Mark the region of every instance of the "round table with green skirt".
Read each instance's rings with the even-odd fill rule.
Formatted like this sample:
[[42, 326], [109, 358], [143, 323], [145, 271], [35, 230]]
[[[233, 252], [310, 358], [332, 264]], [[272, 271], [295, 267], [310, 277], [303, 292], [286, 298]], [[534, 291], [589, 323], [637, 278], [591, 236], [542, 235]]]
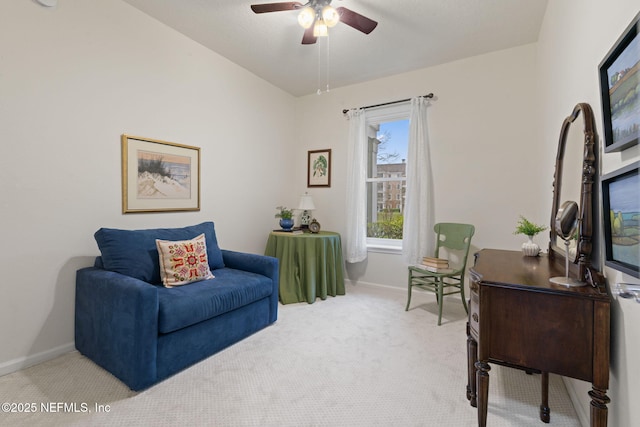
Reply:
[[344, 268], [340, 233], [324, 231], [315, 234], [311, 233], [296, 234], [275, 231], [270, 233], [265, 250], [265, 255], [278, 258], [280, 263], [279, 276], [279, 301], [284, 304], [300, 302], [314, 303], [318, 296], [323, 300], [329, 295], [333, 296], [345, 294], [344, 278]]

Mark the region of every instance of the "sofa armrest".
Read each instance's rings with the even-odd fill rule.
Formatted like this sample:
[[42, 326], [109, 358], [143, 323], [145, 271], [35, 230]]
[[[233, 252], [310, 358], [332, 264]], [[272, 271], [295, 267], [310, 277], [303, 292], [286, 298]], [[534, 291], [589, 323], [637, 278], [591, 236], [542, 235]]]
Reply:
[[250, 272], [263, 275], [270, 278], [272, 281], [273, 290], [270, 298], [271, 310], [270, 322], [275, 322], [277, 319], [277, 315], [279, 295], [279, 261], [277, 258], [268, 256], [227, 250], [222, 250], [223, 260], [226, 267]]
[[156, 287], [140, 280], [128, 276], [94, 267], [77, 270], [76, 279], [75, 324], [75, 345], [78, 350], [117, 377], [134, 390], [140, 390], [156, 382], [156, 361], [158, 330], [158, 313], [159, 301]]
[[278, 259], [273, 257], [262, 255], [226, 250], [222, 250], [225, 266], [231, 268], [250, 272], [266, 276], [277, 282], [278, 280], [279, 272]]

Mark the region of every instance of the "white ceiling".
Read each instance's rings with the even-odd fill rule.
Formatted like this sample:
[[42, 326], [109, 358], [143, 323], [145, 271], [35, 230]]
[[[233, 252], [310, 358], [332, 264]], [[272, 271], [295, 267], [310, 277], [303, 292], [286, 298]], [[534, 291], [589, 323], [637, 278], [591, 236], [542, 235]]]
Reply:
[[329, 30], [329, 41], [321, 39], [315, 45], [301, 45], [303, 29], [297, 24], [297, 11], [288, 11], [254, 14], [249, 5], [275, 2], [279, 0], [123, 0], [131, 5], [295, 96], [299, 96], [315, 93], [320, 86], [324, 90], [327, 78], [331, 89], [440, 64], [464, 58], [530, 43], [536, 42], [548, 0], [333, 0], [333, 7], [343, 6], [378, 22], [377, 28], [368, 36], [342, 23]]

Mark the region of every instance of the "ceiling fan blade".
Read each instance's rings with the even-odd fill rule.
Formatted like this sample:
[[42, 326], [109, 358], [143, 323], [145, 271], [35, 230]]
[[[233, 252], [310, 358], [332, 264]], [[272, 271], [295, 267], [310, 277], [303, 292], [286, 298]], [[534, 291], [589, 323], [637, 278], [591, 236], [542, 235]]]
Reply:
[[311, 28], [305, 30], [302, 41], [302, 44], [315, 44], [317, 40], [317, 38], [313, 33], [313, 26], [309, 27]]
[[337, 7], [336, 9], [340, 16], [340, 21], [366, 34], [368, 34], [373, 31], [376, 27], [378, 23], [377, 22], [344, 7]]
[[304, 5], [298, 2], [280, 2], [276, 3], [257, 4], [251, 5], [251, 8], [256, 14], [263, 13], [282, 11], [295, 10], [300, 8]]

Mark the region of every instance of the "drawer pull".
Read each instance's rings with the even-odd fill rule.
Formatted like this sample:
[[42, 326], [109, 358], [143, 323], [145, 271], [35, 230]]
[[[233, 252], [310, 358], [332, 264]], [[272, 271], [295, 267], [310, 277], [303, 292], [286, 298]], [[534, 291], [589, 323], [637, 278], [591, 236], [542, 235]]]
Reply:
[[478, 315], [477, 313], [473, 313], [472, 315], [472, 319], [476, 322], [478, 322]]

